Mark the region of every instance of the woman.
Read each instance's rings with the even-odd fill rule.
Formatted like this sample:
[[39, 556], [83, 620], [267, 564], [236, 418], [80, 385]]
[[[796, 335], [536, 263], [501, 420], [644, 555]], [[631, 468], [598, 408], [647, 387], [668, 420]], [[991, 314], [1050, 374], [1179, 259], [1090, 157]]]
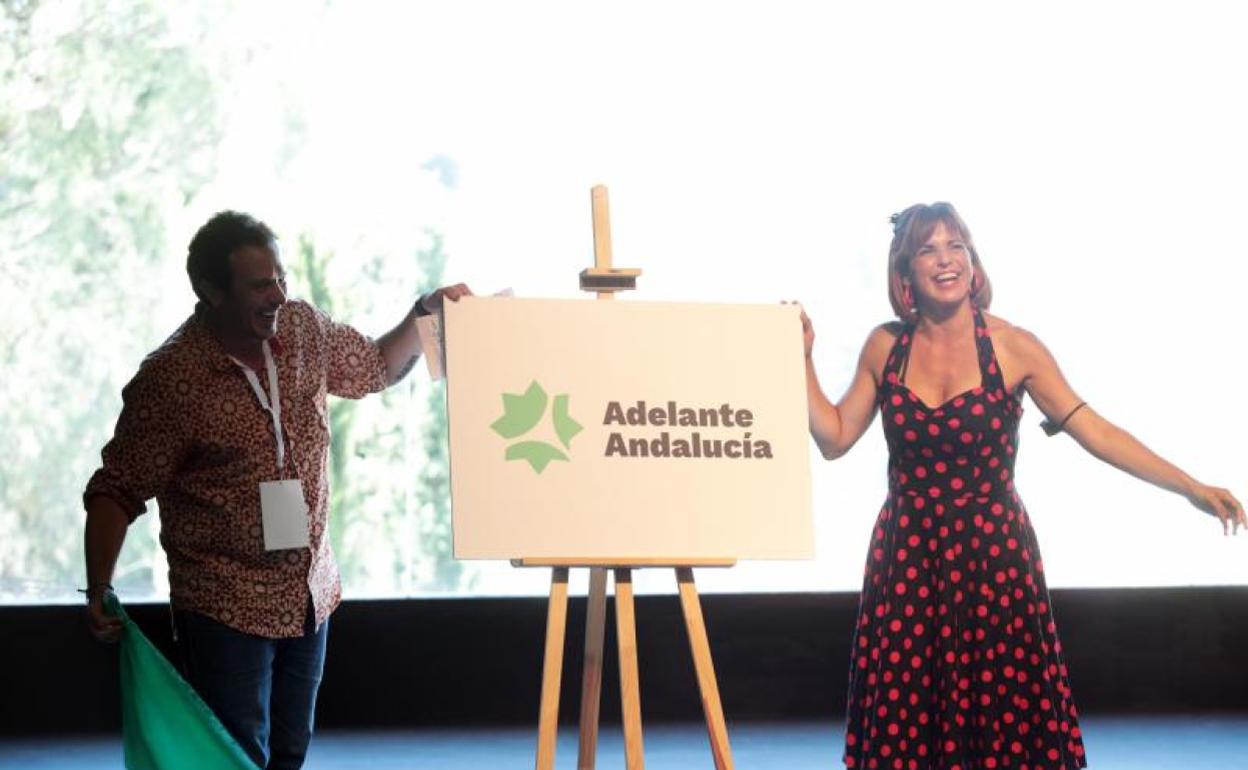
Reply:
[[1046, 348], [1030, 333], [986, 313], [993, 291], [965, 224], [950, 204], [915, 205], [892, 218], [894, 234], [889, 253], [889, 300], [901, 320], [878, 327], [868, 336], [850, 387], [837, 405], [824, 396], [810, 359], [815, 331], [803, 312], [811, 434], [827, 460], [848, 452], [880, 410], [889, 449], [889, 493], [874, 529], [851, 656], [845, 763], [850, 768], [971, 770], [981, 768], [1074, 769], [1087, 765], [1033, 530], [1012, 479], [1024, 390], [1045, 414], [1050, 435], [1064, 429], [1091, 454], [1150, 483], [1179, 494], [1220, 520], [1225, 533], [1248, 525], [1243, 508], [1229, 491], [1201, 484], [1102, 417], [1074, 393]]

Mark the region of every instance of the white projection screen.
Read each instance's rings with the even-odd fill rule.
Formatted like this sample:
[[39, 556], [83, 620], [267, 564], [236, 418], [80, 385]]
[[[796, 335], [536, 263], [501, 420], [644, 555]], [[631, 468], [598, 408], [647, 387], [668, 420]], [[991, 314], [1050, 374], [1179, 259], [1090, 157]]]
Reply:
[[[980, 5], [663, 7], [661, 11], [554, 4], [539, 12], [500, 5], [492, 25], [452, 8], [414, 14], [409, 23], [342, 23], [338, 33], [359, 58], [337, 57], [321, 84], [344, 123], [370, 114], [379, 141], [353, 147], [353, 163], [384, 168], [395, 146], [414, 156], [454, 159], [457, 185], [450, 193], [405, 186], [391, 208], [396, 218], [431, 211], [446, 231], [447, 276], [486, 294], [510, 286], [519, 297], [575, 298], [578, 272], [592, 263], [589, 188], [609, 186], [615, 265], [642, 268], [637, 291], [616, 301], [802, 302], [817, 327], [814, 361], [830, 397], [843, 393], [869, 330], [892, 316], [886, 298], [887, 216], [917, 201], [948, 200], [965, 216], [995, 287], [994, 313], [1033, 332], [1050, 350], [1081, 397], [1192, 475], [1248, 498], [1248, 409], [1243, 409], [1243, 295], [1248, 282], [1248, 250], [1239, 231], [1248, 203], [1248, 119], [1237, 73], [1248, 71], [1248, 54], [1235, 36], [1240, 11], [1201, 4], [1133, 9], [1129, 36], [1112, 8], [1060, 2], [1035, 10]], [[1037, 531], [1051, 586], [1248, 584], [1248, 538], [1222, 538], [1220, 527], [1177, 495], [1155, 489], [1093, 459], [1066, 436], [1045, 437], [1035, 405], [1026, 401], [1016, 482]], [[828, 464], [812, 451], [815, 561], [746, 564], [699, 578], [706, 590], [858, 590], [874, 517], [885, 496], [886, 452], [877, 421], [848, 456]], [[545, 591], [544, 575], [483, 563], [479, 586], [487, 592]], [[421, 83], [434, 114], [399, 100], [382, 106], [379, 94], [409, 88], [410, 73], [435, 72]], [[439, 29], [411, 46], [409, 29]]]
[[[1234, 3], [1094, 4], [1061, 0], [1039, 6], [979, 3], [586, 3], [539, 0], [528, 4], [247, 3], [213, 23], [215, 48], [190, 52], [221, 80], [219, 142], [184, 161], [203, 186], [191, 201], [135, 164], [132, 176], [169, 210], [144, 238], [167, 238], [166, 260], [102, 293], [120, 315], [157, 317], [146, 340], [119, 330], [130, 349], [101, 342], [91, 364], [124, 376], [181, 321], [194, 303], [183, 268], [186, 240], [214, 212], [228, 208], [253, 212], [277, 229], [296, 288], [310, 250], [324, 259], [338, 317], [373, 335], [394, 327], [424, 281], [467, 282], [481, 296], [510, 288], [518, 299], [594, 301], [578, 290], [578, 273], [593, 264], [589, 190], [600, 183], [609, 189], [614, 264], [643, 270], [636, 288], [613, 301], [766, 305], [800, 300], [817, 329], [813, 363], [830, 398], [843, 394], [869, 331], [892, 318], [886, 295], [889, 215], [917, 202], [951, 201], [966, 220], [995, 289], [991, 312], [1033, 333], [1046, 345], [1081, 398], [1194, 477], [1248, 498], [1248, 408], [1245, 404], [1248, 174], [1245, 13]], [[1054, 587], [1248, 584], [1248, 535], [1230, 538], [1182, 497], [1150, 486], [1092, 458], [1068, 436], [1045, 437], [1036, 405], [1026, 400], [1016, 478]], [[878, 419], [846, 457], [827, 463], [809, 446], [813, 560], [751, 562], [698, 575], [705, 591], [857, 591], [876, 515], [886, 495], [886, 452]], [[444, 590], [475, 594], [546, 593], [549, 575], [494, 560], [450, 563], [454, 583], [387, 570], [427, 557], [426, 529], [444, 499], [408, 483], [429, 468], [416, 450], [410, 473], [363, 473], [342, 554], [353, 596]], [[359, 402], [360, 419], [403, 423], [412, 448], [441, 405], [421, 370], [389, 395]], [[47, 98], [47, 121], [70, 127], [83, 115], [111, 116], [111, 102], [85, 80]], [[44, 403], [60, 392], [41, 383], [83, 366], [79, 357], [9, 384], [15, 403]], [[24, 311], [16, 300], [7, 319], [29, 340], [73, 307]], [[194, 10], [168, 6], [168, 45], [196, 45]], [[112, 201], [107, 184], [83, 177], [65, 196]], [[139, 539], [154, 556], [133, 571], [163, 577], [154, 529]], [[64, 483], [66, 530], [81, 523], [76, 483]], [[49, 39], [79, 20], [41, 15]], [[750, 368], [767, 353], [743, 344], [731, 352]], [[34, 90], [10, 100], [24, 111], [44, 109]], [[435, 273], [414, 256], [432, 250], [445, 259]], [[86, 259], [60, 246], [48, 260]], [[79, 476], [105, 437], [93, 435]], [[40, 442], [28, 437], [15, 446], [30, 457]], [[35, 202], [56, 186], [50, 182], [28, 191]], [[394, 502], [394, 521], [374, 511]], [[70, 601], [74, 579], [58, 581]], [[96, 378], [89, 386], [120, 398]], [[652, 587], [671, 591], [665, 574]]]
[[[802, 302], [818, 331], [814, 357], [824, 389], [835, 399], [845, 390], [868, 331], [892, 317], [886, 298], [889, 215], [919, 201], [950, 200], [966, 219], [995, 287], [993, 312], [1039, 336], [1081, 398], [1196, 478], [1248, 497], [1248, 411], [1238, 399], [1245, 378], [1242, 297], [1248, 282], [1248, 252], [1238, 226], [1248, 208], [1248, 147], [1241, 140], [1248, 121], [1233, 72], [1248, 71], [1248, 59], [1224, 15], [1177, 7], [1133, 14], [1134, 36], [1120, 35], [1113, 10], [1060, 3], [1041, 14], [988, 6], [825, 9], [770, 6], [753, 14], [715, 9], [715, 35], [698, 34], [704, 15], [671, 7], [658, 27], [642, 13], [584, 12], [612, 33], [593, 41], [595, 68], [570, 65], [591, 43], [548, 36], [516, 15], [509, 19], [539, 37], [542, 58], [508, 57], [515, 69], [469, 68], [447, 95], [474, 93], [491, 107], [416, 132], [464, 161], [452, 205], [449, 276], [487, 292], [511, 286], [520, 297], [573, 298], [578, 272], [592, 263], [589, 187], [609, 186], [615, 263], [644, 270], [629, 301]], [[1218, 525], [1179, 496], [1152, 487], [1095, 460], [1064, 434], [1048, 439], [1038, 427], [1043, 415], [1027, 400], [1016, 479], [1038, 535], [1050, 584], [1056, 587], [1248, 584], [1248, 537], [1224, 538]], [[706, 590], [857, 590], [874, 519], [886, 494], [886, 452], [877, 420], [847, 457], [827, 463], [812, 451], [815, 561], [745, 564], [699, 578]], [[543, 578], [498, 565], [498, 590], [543, 591]], [[471, 59], [436, 41], [432, 50], [409, 54], [412, 62]], [[506, 52], [518, 46], [499, 34], [488, 39]], [[480, 131], [485, 122], [506, 122], [505, 131]], [[633, 50], [637, 39], [648, 40], [644, 57]]]

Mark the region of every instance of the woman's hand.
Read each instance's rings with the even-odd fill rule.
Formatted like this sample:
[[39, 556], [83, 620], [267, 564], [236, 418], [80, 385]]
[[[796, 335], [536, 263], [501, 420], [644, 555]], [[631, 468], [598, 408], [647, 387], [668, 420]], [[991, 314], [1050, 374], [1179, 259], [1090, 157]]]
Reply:
[[1240, 527], [1244, 527], [1248, 532], [1248, 520], [1243, 506], [1229, 490], [1197, 483], [1186, 496], [1193, 505], [1202, 511], [1218, 518], [1222, 525], [1225, 534], [1236, 535]]
[[809, 359], [812, 353], [815, 336], [812, 322], [798, 301], [782, 301], [782, 304], [793, 304], [799, 307], [802, 327], [805, 357]]
[[815, 336], [812, 322], [803, 309], [801, 315], [805, 356], [809, 359], [812, 353]]

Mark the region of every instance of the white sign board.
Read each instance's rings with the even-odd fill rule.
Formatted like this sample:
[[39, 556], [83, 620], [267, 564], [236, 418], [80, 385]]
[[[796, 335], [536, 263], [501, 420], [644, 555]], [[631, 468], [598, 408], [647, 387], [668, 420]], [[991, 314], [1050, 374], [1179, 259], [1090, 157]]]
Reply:
[[795, 306], [717, 305], [585, 300], [545, 300], [470, 297], [446, 305], [445, 323], [454, 543], [454, 556], [463, 559], [560, 558], [647, 559], [688, 558], [795, 559], [813, 557], [805, 374], [799, 313]]

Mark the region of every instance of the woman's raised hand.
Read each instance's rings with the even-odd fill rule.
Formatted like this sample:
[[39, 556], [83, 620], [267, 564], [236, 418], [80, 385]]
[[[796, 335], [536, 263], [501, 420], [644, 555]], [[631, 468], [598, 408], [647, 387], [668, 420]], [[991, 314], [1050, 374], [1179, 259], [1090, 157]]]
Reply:
[[805, 356], [808, 358], [811, 356], [815, 337], [812, 321], [801, 307], [801, 303], [795, 300], [793, 301], [782, 301], [782, 304], [793, 304], [798, 306], [801, 311], [800, 318], [801, 318]]

